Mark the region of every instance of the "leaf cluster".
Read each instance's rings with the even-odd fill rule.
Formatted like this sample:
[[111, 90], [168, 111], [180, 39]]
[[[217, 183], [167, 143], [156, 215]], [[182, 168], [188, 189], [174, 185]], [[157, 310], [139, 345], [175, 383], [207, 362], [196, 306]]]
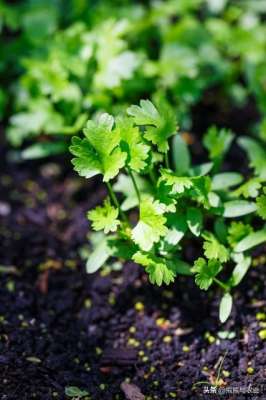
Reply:
[[[169, 104], [154, 104], [148, 100], [141, 100], [140, 105], [129, 106], [126, 115], [120, 115], [116, 118], [108, 114], [100, 114], [96, 120], [89, 120], [83, 131], [84, 138], [74, 136], [70, 150], [74, 157], [72, 161], [75, 170], [82, 176], [89, 178], [100, 174], [110, 193], [103, 205], [89, 211], [88, 216], [94, 230], [104, 232], [103, 244], [98, 245], [87, 265], [89, 272], [93, 272], [112, 256], [125, 260], [132, 260], [143, 266], [152, 284], [171, 284], [179, 275], [194, 276], [196, 285], [203, 290], [207, 290], [215, 283], [225, 292], [221, 302], [220, 316], [223, 322], [229, 316], [232, 305], [231, 290], [240, 283], [251, 264], [249, 250], [266, 241], [266, 231], [262, 221], [265, 217], [265, 181], [260, 172], [260, 164], [255, 162], [254, 176], [245, 181], [245, 177], [236, 171], [220, 172], [223, 160], [235, 136], [230, 132], [213, 128], [206, 133], [203, 142], [209, 153], [210, 161], [204, 164], [193, 165], [189, 147], [178, 132], [175, 116]], [[192, 264], [187, 262], [184, 249], [189, 248], [192, 239], [196, 241], [200, 255]], [[252, 222], [255, 216], [260, 222], [260, 229], [254, 229]], [[176, 153], [179, 157], [170, 157]], [[253, 161], [252, 168], [255, 156], [252, 152]]]

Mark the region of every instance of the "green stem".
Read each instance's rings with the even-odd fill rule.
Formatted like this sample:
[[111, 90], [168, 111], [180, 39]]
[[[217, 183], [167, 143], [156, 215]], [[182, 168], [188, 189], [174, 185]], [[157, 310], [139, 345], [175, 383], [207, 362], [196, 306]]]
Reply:
[[229, 288], [229, 287], [218, 279], [219, 278], [214, 277], [213, 279], [216, 284], [217, 284], [227, 292], [228, 292]]
[[169, 159], [168, 152], [165, 154], [165, 162], [167, 169], [170, 169], [170, 163]]
[[154, 185], [156, 185], [156, 179], [153, 169], [150, 169], [149, 171], [149, 175], [151, 180]]
[[136, 180], [133, 174], [131, 169], [128, 166], [127, 171], [131, 179], [137, 196], [139, 204], [140, 204], [141, 200], [141, 197], [140, 192], [138, 188]]
[[128, 222], [127, 218], [125, 214], [121, 209], [119, 202], [114, 191], [113, 190], [112, 186], [111, 186], [110, 182], [106, 182], [107, 187], [111, 198], [114, 204], [117, 208], [119, 211], [119, 213], [124, 222], [128, 223]]

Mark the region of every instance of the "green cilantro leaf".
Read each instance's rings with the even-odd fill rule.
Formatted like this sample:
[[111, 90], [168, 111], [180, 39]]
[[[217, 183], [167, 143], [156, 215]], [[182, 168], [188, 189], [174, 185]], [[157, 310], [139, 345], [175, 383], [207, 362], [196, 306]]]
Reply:
[[213, 282], [213, 280], [216, 276], [221, 270], [222, 268], [220, 262], [216, 260], [209, 260], [207, 261], [203, 258], [198, 258], [194, 263], [192, 270], [192, 272], [196, 274], [195, 277], [195, 282], [202, 290], [206, 290], [210, 287]]
[[166, 169], [162, 169], [161, 172], [161, 176], [159, 179], [158, 184], [162, 183], [160, 182], [165, 182], [166, 185], [172, 187], [171, 194], [177, 194], [184, 193], [186, 189], [190, 189], [193, 185], [193, 178], [187, 177], [181, 177], [177, 176], [172, 172], [171, 171]]
[[92, 221], [92, 226], [95, 231], [104, 230], [105, 235], [106, 234], [110, 232], [115, 232], [120, 224], [120, 221], [116, 218], [118, 218], [119, 211], [110, 204], [110, 200], [106, 199], [103, 206], [99, 206], [94, 209], [90, 211], [89, 211], [87, 215], [89, 220]]
[[89, 178], [101, 173], [103, 174], [103, 181], [107, 182], [108, 181], [116, 176], [121, 168], [125, 165], [127, 154], [121, 151], [119, 146], [120, 139], [119, 132], [112, 129], [114, 121], [113, 117], [108, 114], [101, 114], [97, 121], [89, 120], [83, 131], [85, 135], [85, 139], [81, 139], [77, 137], [73, 137], [70, 149], [71, 153], [76, 157], [72, 161], [75, 170], [82, 176]]
[[250, 197], [255, 198], [257, 197], [259, 193], [259, 189], [261, 188], [261, 184], [259, 180], [260, 179], [255, 178], [251, 179], [242, 185], [232, 193], [236, 196], [243, 196], [244, 198], [248, 198]]
[[140, 206], [140, 214], [139, 221], [135, 227], [132, 231], [132, 238], [136, 244], [138, 244], [142, 250], [148, 251], [152, 248], [153, 244], [158, 242], [161, 236], [165, 236], [168, 230], [165, 225], [166, 219], [163, 215], [165, 208], [159, 202], [155, 200], [151, 197], [143, 197]]
[[171, 187], [170, 195], [188, 195], [195, 200], [200, 203], [204, 204], [207, 208], [209, 205], [208, 195], [210, 190], [211, 181], [209, 177], [200, 176], [194, 177], [183, 177], [177, 176], [171, 171], [167, 169], [161, 169], [161, 175], [158, 181], [158, 185], [163, 183], [167, 186]]
[[233, 247], [241, 240], [245, 237], [249, 235], [253, 230], [251, 226], [247, 224], [245, 224], [241, 222], [232, 222], [228, 230], [228, 235], [227, 239], [229, 244]]
[[141, 251], [139, 251], [133, 255], [133, 260], [137, 263], [144, 266], [146, 271], [149, 275], [149, 278], [152, 284], [156, 283], [159, 287], [163, 283], [168, 284], [174, 281], [176, 274], [170, 262], [165, 260], [161, 257], [155, 257], [149, 253], [145, 253]]
[[118, 118], [116, 122], [116, 132], [118, 130], [121, 141], [121, 146], [122, 150], [128, 154], [127, 163], [132, 170], [139, 172], [145, 168], [147, 164], [145, 161], [147, 159], [149, 151], [149, 146], [143, 143], [140, 133], [139, 128], [134, 125], [132, 119], [128, 118]]
[[256, 203], [258, 208], [257, 211], [258, 215], [263, 219], [266, 220], [266, 188], [264, 188], [264, 194], [261, 195], [257, 198]]
[[168, 138], [175, 134], [177, 129], [175, 116], [171, 108], [166, 104], [161, 102], [159, 109], [160, 109], [160, 113], [150, 100], [140, 100], [140, 106], [134, 105], [129, 107], [127, 111], [129, 115], [133, 117], [135, 124], [140, 125], [148, 125], [144, 137], [158, 147], [159, 152], [164, 152], [168, 151], [169, 147], [168, 142], [167, 143]]
[[204, 252], [205, 256], [209, 259], [213, 259], [218, 260], [222, 263], [228, 261], [229, 257], [229, 255], [228, 251], [225, 246], [220, 243], [214, 235], [208, 232], [206, 232], [202, 235], [205, 240], [203, 244]]
[[228, 151], [234, 137], [234, 136], [231, 131], [224, 129], [218, 130], [217, 127], [211, 127], [204, 136], [203, 141], [204, 146], [208, 150], [210, 158], [213, 160], [221, 157]]
[[255, 173], [261, 178], [259, 179], [265, 180], [266, 178], [266, 152], [264, 148], [255, 140], [249, 137], [240, 137], [237, 142], [247, 153], [250, 162], [250, 166], [255, 169]]

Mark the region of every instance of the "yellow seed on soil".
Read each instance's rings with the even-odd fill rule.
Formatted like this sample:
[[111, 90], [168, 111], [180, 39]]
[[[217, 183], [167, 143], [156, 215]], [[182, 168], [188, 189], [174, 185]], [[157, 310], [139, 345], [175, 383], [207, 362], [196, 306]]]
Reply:
[[165, 319], [163, 318], [157, 318], [156, 321], [156, 325], [160, 327], [161, 326], [165, 323]]
[[153, 341], [152, 340], [148, 340], [147, 342], [146, 340], [146, 347], [148, 348], [152, 347], [153, 343]]
[[139, 312], [143, 311], [144, 309], [144, 304], [140, 302], [137, 302], [135, 305], [135, 310]]
[[99, 355], [103, 354], [102, 353], [102, 349], [100, 347], [96, 347], [95, 351], [96, 349], [96, 354]]
[[177, 397], [176, 393], [172, 392], [169, 393], [170, 397], [175, 398]]
[[229, 377], [230, 376], [230, 372], [226, 370], [223, 370], [222, 372], [224, 377]]
[[129, 328], [129, 332], [132, 334], [136, 332], [136, 327], [134, 326], [132, 326]]
[[87, 309], [91, 308], [92, 304], [92, 302], [90, 298], [86, 298], [88, 299], [85, 299], [84, 303], [84, 307]]
[[128, 340], [128, 344], [129, 346], [138, 347], [140, 344], [140, 342], [133, 338], [129, 338]]
[[141, 358], [143, 359], [141, 360], [144, 362], [146, 362], [150, 359], [146, 356], [145, 356]]
[[108, 298], [108, 302], [110, 305], [114, 305], [116, 303], [116, 299], [114, 294], [112, 293], [111, 292]]
[[100, 384], [99, 387], [101, 390], [105, 390], [106, 389], [106, 385], [104, 384]]
[[266, 329], [263, 329], [258, 332], [258, 336], [259, 336], [261, 340], [266, 340]]
[[170, 336], [166, 336], [163, 338], [163, 342], [166, 343], [170, 343], [172, 341], [172, 337]]
[[207, 341], [211, 344], [213, 344], [215, 341], [215, 337], [210, 334], [211, 333], [206, 333], [205, 335], [205, 339], [207, 339]]
[[182, 347], [183, 352], [189, 352], [190, 350], [189, 346], [185, 345]]
[[254, 368], [252, 367], [248, 367], [247, 369], [247, 373], [251, 375], [254, 373]]
[[143, 357], [145, 354], [143, 350], [141, 350], [138, 352], [139, 356]]
[[266, 320], [266, 314], [261, 312], [258, 312], [256, 315], [256, 319], [259, 321], [261, 321]]
[[153, 381], [153, 385], [156, 386], [160, 385], [159, 384], [159, 381]]
[[156, 369], [154, 368], [156, 367], [152, 366], [150, 368], [150, 373], [154, 373]]

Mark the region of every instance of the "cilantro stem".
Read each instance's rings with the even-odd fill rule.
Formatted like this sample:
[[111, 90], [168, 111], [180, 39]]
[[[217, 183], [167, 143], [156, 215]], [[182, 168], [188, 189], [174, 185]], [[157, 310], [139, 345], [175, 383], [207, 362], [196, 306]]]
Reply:
[[140, 192], [138, 188], [136, 180], [133, 174], [131, 169], [128, 166], [127, 171], [131, 179], [137, 196], [139, 204], [140, 204], [141, 200]]
[[165, 157], [165, 162], [167, 169], [170, 169], [170, 164], [168, 152], [166, 152]]
[[119, 202], [115, 193], [113, 190], [112, 185], [111, 186], [110, 182], [106, 182], [107, 187], [111, 198], [114, 204], [117, 208], [119, 211], [119, 215], [120, 213], [121, 217], [124, 221], [124, 222], [128, 223], [127, 217], [121, 209]]
[[217, 284], [227, 292], [228, 292], [229, 288], [229, 287], [218, 279], [219, 278], [214, 277], [213, 279], [216, 284]]
[[156, 179], [155, 174], [153, 169], [150, 169], [149, 171], [149, 175], [151, 180], [154, 185], [156, 185], [157, 180]]

